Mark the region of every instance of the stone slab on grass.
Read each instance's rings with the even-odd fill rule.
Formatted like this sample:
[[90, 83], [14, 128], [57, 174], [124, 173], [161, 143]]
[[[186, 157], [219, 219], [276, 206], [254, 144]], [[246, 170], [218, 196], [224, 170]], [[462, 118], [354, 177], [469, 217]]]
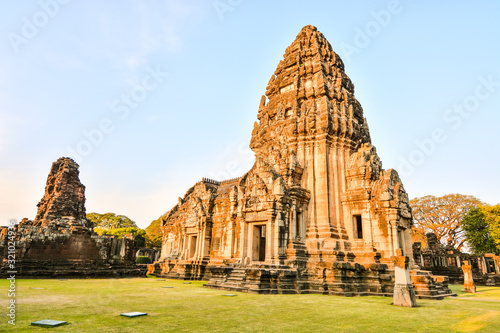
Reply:
[[127, 313], [121, 313], [120, 316], [123, 316], [131, 318], [135, 317], [144, 316], [148, 315], [148, 313], [136, 312], [131, 312]]
[[222, 296], [232, 297], [237, 296], [236, 294], [223, 294]]
[[164, 286], [161, 288], [173, 288], [173, 286]]
[[69, 323], [66, 321], [53, 320], [49, 319], [43, 319], [45, 320], [41, 320], [34, 322], [33, 322], [30, 324], [34, 326], [49, 327], [55, 327], [67, 324]]

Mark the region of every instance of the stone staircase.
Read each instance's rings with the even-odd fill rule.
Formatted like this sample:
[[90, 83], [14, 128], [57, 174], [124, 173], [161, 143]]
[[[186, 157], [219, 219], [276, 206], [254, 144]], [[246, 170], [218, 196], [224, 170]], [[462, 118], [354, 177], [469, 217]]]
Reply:
[[411, 278], [417, 297], [421, 299], [430, 299], [439, 300], [443, 299], [448, 296], [458, 296], [448, 288], [449, 280], [448, 276], [438, 276], [434, 275], [429, 271], [411, 271]]
[[234, 266], [232, 267], [228, 267], [222, 270], [219, 268], [212, 270], [212, 277], [204, 287], [220, 289], [224, 290], [244, 292], [248, 292], [248, 288], [246, 285], [246, 268], [242, 267]]
[[246, 280], [246, 272], [245, 274], [246, 269], [245, 268], [235, 267], [230, 273], [227, 277], [227, 278], [224, 284], [226, 290], [241, 291], [247, 291], [248, 289], [249, 288], [245, 286]]
[[251, 293], [264, 294], [293, 294], [298, 293], [296, 282], [297, 282], [297, 270], [295, 269], [283, 266], [263, 265], [248, 266], [246, 267], [238, 265], [227, 265], [225, 266], [216, 266], [207, 268], [211, 271], [211, 278], [204, 287]]

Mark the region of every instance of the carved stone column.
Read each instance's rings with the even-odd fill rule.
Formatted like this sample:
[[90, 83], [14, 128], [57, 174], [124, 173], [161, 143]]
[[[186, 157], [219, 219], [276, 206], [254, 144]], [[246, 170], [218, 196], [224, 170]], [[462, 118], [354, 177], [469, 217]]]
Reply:
[[402, 255], [402, 250], [397, 248], [396, 252], [396, 256], [392, 256], [391, 259], [395, 266], [395, 283], [393, 299], [393, 304], [396, 306], [413, 307], [417, 307], [416, 300], [416, 295], [410, 277], [408, 265], [409, 261], [408, 257]]

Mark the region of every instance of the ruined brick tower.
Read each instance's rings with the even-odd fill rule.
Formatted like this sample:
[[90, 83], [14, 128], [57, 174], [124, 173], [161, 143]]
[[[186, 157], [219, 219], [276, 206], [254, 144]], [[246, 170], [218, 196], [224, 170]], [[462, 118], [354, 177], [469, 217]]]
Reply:
[[[62, 157], [53, 163], [47, 179], [44, 195], [38, 205], [37, 217], [33, 220], [23, 219], [15, 228], [15, 252], [17, 276], [26, 278], [41, 277], [102, 277], [132, 275], [138, 275], [143, 272], [135, 266], [135, 247], [133, 239], [119, 238], [115, 236], [99, 235], [94, 232], [92, 223], [86, 218], [85, 209], [85, 186], [79, 181], [79, 165], [70, 158]], [[0, 276], [5, 276], [10, 269], [8, 263], [8, 240], [13, 238], [9, 236], [7, 227], [0, 227]]]
[[[163, 241], [161, 260], [150, 267], [150, 273], [170, 277], [188, 279], [209, 279], [208, 287], [263, 293], [296, 293], [315, 292], [346, 295], [391, 294], [393, 289], [391, 256], [399, 249], [412, 259], [410, 231], [412, 217], [407, 195], [395, 170], [384, 170], [371, 142], [367, 123], [361, 106], [354, 96], [354, 86], [345, 73], [342, 61], [322, 34], [314, 26], [305, 26], [287, 49], [261, 99], [250, 145], [256, 156], [255, 165], [242, 177], [222, 182], [205, 179], [195, 184], [162, 219]], [[421, 287], [416, 290], [435, 298], [448, 291], [436, 292], [431, 280], [416, 272]]]
[[79, 177], [78, 165], [71, 158], [60, 158], [53, 163], [49, 174], [47, 178], [46, 186], [44, 196], [38, 204], [38, 210], [35, 220], [47, 222], [62, 217], [66, 217], [83, 224], [87, 224], [85, 209], [85, 186], [80, 182]]

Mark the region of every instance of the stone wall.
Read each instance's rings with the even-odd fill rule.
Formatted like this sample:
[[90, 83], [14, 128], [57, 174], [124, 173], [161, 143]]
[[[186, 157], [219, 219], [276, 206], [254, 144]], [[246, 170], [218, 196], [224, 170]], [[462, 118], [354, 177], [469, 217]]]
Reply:
[[413, 243], [413, 254], [415, 263], [423, 270], [427, 270], [437, 275], [443, 275], [449, 277], [450, 282], [456, 284], [463, 284], [464, 280], [462, 264], [467, 261], [471, 265], [472, 269], [473, 280], [476, 285], [492, 285], [500, 286], [500, 257], [493, 254], [473, 255], [467, 253], [463, 253], [449, 246], [445, 246], [440, 243], [434, 233], [426, 233], [427, 241], [427, 247], [422, 250], [420, 241]]

